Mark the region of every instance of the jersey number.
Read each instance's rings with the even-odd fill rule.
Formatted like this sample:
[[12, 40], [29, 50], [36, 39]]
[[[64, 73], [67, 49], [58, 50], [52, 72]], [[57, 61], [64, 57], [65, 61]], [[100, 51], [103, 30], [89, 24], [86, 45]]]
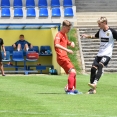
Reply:
[[101, 60], [101, 62], [105, 63], [104, 62], [106, 61], [106, 58], [104, 56]]

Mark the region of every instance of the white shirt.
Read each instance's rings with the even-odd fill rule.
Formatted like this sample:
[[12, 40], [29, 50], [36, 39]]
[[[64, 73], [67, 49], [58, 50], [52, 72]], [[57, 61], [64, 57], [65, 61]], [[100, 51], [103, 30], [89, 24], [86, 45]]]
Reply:
[[96, 37], [100, 39], [100, 46], [99, 51], [97, 55], [98, 56], [106, 56], [111, 57], [112, 55], [113, 48], [115, 39], [117, 39], [117, 31], [116, 31], [113, 29], [109, 28], [109, 29], [105, 31], [102, 29], [101, 29], [95, 34], [95, 38]]

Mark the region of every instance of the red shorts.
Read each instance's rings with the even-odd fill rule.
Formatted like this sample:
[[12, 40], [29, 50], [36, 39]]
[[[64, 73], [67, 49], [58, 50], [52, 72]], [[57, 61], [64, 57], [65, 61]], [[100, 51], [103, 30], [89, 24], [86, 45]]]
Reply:
[[57, 57], [57, 61], [60, 66], [65, 70], [66, 74], [68, 74], [70, 69], [74, 68], [74, 67], [69, 58], [67, 56], [65, 57], [60, 58], [62, 59], [58, 58]]

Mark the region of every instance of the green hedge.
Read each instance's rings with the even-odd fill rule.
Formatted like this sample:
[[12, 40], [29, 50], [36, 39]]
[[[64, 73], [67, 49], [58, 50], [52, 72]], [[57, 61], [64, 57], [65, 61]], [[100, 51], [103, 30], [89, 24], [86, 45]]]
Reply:
[[78, 59], [77, 53], [79, 50], [78, 42], [77, 35], [77, 30], [75, 29], [71, 29], [69, 33], [68, 32], [68, 36], [69, 40], [74, 42], [75, 44], [75, 48], [69, 47], [69, 49], [71, 49], [75, 52], [72, 54], [68, 54], [69, 58], [70, 56], [71, 61], [75, 67], [75, 68], [77, 72], [77, 74], [79, 74], [81, 70], [80, 67]]

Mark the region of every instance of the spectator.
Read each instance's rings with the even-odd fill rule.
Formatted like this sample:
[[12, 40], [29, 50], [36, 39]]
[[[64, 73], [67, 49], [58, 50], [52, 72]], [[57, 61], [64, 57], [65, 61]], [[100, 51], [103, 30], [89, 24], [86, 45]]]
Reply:
[[4, 56], [6, 56], [6, 53], [3, 40], [4, 39], [0, 38], [0, 67], [2, 75], [3, 76], [5, 76], [4, 71], [2, 60], [2, 56], [1, 49], [1, 47], [4, 53]]
[[24, 35], [21, 34], [19, 37], [19, 40], [12, 45], [14, 46], [12, 47], [17, 48], [18, 51], [23, 50], [28, 51], [28, 50], [33, 48], [32, 44], [27, 41], [24, 39]]

